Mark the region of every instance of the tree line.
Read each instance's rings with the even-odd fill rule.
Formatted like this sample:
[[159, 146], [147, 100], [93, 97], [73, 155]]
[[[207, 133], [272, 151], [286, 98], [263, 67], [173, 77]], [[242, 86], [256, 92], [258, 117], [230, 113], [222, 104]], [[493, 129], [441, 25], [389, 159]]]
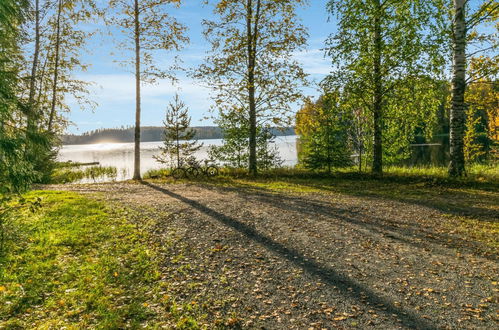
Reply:
[[[340, 154], [354, 145], [375, 174], [382, 174], [384, 165], [404, 154], [417, 135], [431, 139], [441, 109], [445, 110], [449, 133], [449, 175], [465, 176], [466, 161], [485, 150], [473, 142], [483, 135], [480, 129], [487, 125], [489, 137], [497, 136], [498, 0], [332, 0], [324, 2], [324, 8], [333, 18], [332, 33], [323, 46], [332, 64], [330, 73], [320, 84], [323, 94], [318, 107], [307, 101], [305, 107], [315, 108], [301, 129], [310, 150], [317, 150], [309, 158], [310, 165], [322, 158], [341, 160]], [[95, 106], [88, 93], [89, 83], [75, 79], [75, 73], [86, 70], [89, 64], [82, 61], [81, 55], [94, 31], [89, 31], [87, 23], [93, 20], [103, 22], [126, 37], [117, 38], [117, 45], [123, 52], [112, 57], [134, 74], [136, 91], [134, 136], [135, 150], [134, 179], [140, 179], [141, 103], [141, 86], [163, 79], [176, 80], [176, 73], [181, 63], [172, 55], [168, 65], [158, 59], [177, 52], [188, 44], [188, 25], [176, 18], [176, 10], [184, 1], [176, 0], [2, 0], [0, 7], [0, 181], [3, 191], [20, 189], [29, 182], [42, 180], [49, 171], [60, 137], [68, 123], [65, 114], [70, 110], [66, 102], [70, 98], [90, 108]], [[293, 55], [304, 50], [309, 36], [298, 15], [298, 9], [307, 6], [307, 0], [200, 0], [212, 9], [213, 15], [203, 21], [204, 36], [211, 47], [203, 64], [190, 70], [191, 75], [212, 89], [213, 104], [212, 113], [218, 126], [223, 129], [226, 149], [219, 150], [226, 157], [238, 150], [247, 155], [243, 163], [252, 175], [258, 174], [261, 155], [266, 155], [272, 138], [268, 128], [293, 126], [293, 105], [304, 101], [302, 87], [311, 85], [306, 74]]]
[[[64, 134], [60, 137], [63, 145], [69, 145], [103, 143], [127, 143], [134, 142], [134, 127], [123, 127], [121, 128], [105, 128], [93, 130], [80, 135], [70, 134]], [[201, 126], [199, 127], [190, 127], [194, 130], [196, 139], [220, 139], [224, 138], [224, 132], [222, 128], [217, 126]], [[165, 127], [161, 126], [141, 127], [141, 142], [152, 142], [161, 141], [164, 139]], [[272, 128], [271, 133], [276, 136], [282, 136], [295, 135], [294, 129], [289, 127], [282, 129]]]

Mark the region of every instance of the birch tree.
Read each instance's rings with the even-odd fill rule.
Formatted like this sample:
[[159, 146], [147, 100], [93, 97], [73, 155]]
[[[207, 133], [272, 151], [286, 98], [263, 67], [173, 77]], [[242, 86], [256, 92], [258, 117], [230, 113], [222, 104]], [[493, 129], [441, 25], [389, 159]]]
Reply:
[[75, 72], [86, 71], [89, 65], [81, 61], [81, 55], [87, 44], [87, 40], [95, 35], [96, 31], [83, 31], [78, 25], [99, 16], [100, 13], [93, 0], [57, 0], [52, 5], [52, 14], [48, 21], [44, 37], [46, 40], [42, 52], [44, 60], [39, 77], [40, 90], [38, 95], [39, 99], [38, 104], [45, 109], [43, 126], [46, 130], [54, 134], [60, 134], [66, 123], [62, 113], [71, 111], [65, 101], [67, 96], [71, 96], [82, 108], [88, 107], [93, 108], [96, 104], [88, 97], [89, 93], [88, 88], [92, 83], [78, 79], [74, 76]]
[[[490, 74], [489, 68], [483, 68], [482, 72], [474, 75], [474, 77], [467, 75], [467, 59], [479, 53], [490, 52], [496, 52], [499, 46], [498, 37], [499, 25], [498, 21], [499, 15], [499, 2], [496, 0], [488, 0], [482, 1], [478, 7], [472, 8], [469, 0], [452, 0], [452, 20], [451, 37], [452, 43], [451, 47], [452, 53], [452, 97], [450, 115], [450, 155], [449, 176], [458, 177], [465, 175], [465, 146], [466, 119], [467, 106], [465, 102], [466, 85], [475, 80], [478, 80]], [[480, 32], [480, 25], [489, 23], [495, 24], [495, 33], [484, 32]], [[467, 49], [471, 47], [471, 51], [467, 55]], [[498, 55], [493, 55], [497, 59]]]
[[305, 75], [298, 63], [292, 57], [293, 53], [302, 49], [306, 43], [307, 33], [296, 14], [296, 9], [306, 4], [306, 0], [289, 1], [285, 0], [213, 0], [216, 20], [203, 20], [205, 28], [204, 35], [211, 45], [211, 53], [195, 75], [212, 88], [215, 107], [223, 116], [230, 117], [229, 112], [239, 112], [248, 126], [249, 173], [256, 176], [258, 170], [257, 138], [259, 129], [265, 129], [265, 125], [281, 125], [290, 120], [291, 104], [301, 99], [300, 87], [306, 84]]
[[439, 1], [413, 0], [386, 1], [378, 0], [330, 0], [327, 9], [338, 18], [338, 31], [330, 36], [327, 42], [327, 53], [333, 59], [334, 72], [323, 82], [326, 88], [343, 90], [345, 94], [355, 98], [357, 104], [363, 108], [362, 112], [368, 114], [371, 122], [372, 169], [373, 173], [383, 174], [383, 158], [388, 155], [386, 145], [390, 146], [392, 155], [396, 153], [395, 147], [402, 149], [409, 145], [410, 135], [420, 120], [431, 120], [437, 102], [429, 95], [436, 90], [428, 78], [442, 70], [443, 57], [438, 48], [442, 41], [439, 25], [443, 6]]
[[87, 22], [99, 14], [94, 0], [34, 0], [32, 21], [24, 27], [27, 36], [22, 47], [24, 53], [26, 73], [24, 94], [23, 98], [27, 98], [28, 109], [31, 108], [31, 123], [27, 125], [40, 130], [44, 130], [56, 134], [61, 132], [54, 132], [54, 125], [59, 130], [65, 126], [60, 124], [65, 120], [57, 113], [61, 110], [70, 111], [65, 102], [65, 96], [70, 95], [82, 105], [94, 105], [86, 96], [89, 83], [74, 78], [74, 72], [85, 71], [88, 66], [80, 60], [84, 52], [86, 43], [95, 33], [95, 31], [82, 30], [79, 24]]
[[176, 61], [169, 67], [159, 67], [156, 63], [155, 56], [157, 51], [166, 51], [179, 50], [188, 40], [186, 33], [186, 27], [180, 23], [170, 14], [168, 10], [181, 6], [181, 0], [109, 0], [111, 13], [108, 23], [119, 28], [126, 37], [117, 43], [120, 48], [133, 54], [130, 60], [126, 59], [120, 62], [129, 68], [132, 67], [135, 78], [136, 101], [135, 106], [135, 136], [134, 173], [133, 179], [141, 180], [140, 162], [141, 118], [141, 85], [145, 83], [154, 83], [161, 79], [175, 79], [174, 71], [177, 67]]

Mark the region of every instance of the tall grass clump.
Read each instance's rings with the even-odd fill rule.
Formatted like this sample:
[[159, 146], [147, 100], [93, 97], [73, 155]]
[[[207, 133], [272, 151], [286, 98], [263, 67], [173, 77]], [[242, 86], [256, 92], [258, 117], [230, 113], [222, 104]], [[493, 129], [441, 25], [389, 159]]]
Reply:
[[117, 168], [110, 166], [94, 166], [83, 168], [80, 166], [74, 166], [70, 167], [66, 166], [62, 166], [55, 169], [53, 172], [51, 179], [51, 183], [60, 184], [81, 182], [85, 182], [92, 181], [90, 182], [107, 181], [115, 181], [117, 177]]

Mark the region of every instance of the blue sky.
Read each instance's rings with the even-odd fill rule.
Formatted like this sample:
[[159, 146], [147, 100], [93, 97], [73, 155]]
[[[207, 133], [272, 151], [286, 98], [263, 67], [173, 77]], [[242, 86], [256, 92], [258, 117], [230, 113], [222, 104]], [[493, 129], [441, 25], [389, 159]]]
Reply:
[[[133, 125], [135, 113], [135, 85], [133, 75], [113, 61], [121, 56], [110, 36], [98, 35], [89, 40], [88, 47], [89, 51], [82, 54], [84, 62], [91, 64], [90, 68], [85, 72], [77, 74], [77, 78], [96, 83], [90, 90], [90, 98], [98, 104], [94, 111], [79, 109], [78, 105], [69, 100], [72, 110], [68, 117], [74, 124], [68, 128], [68, 132], [78, 134], [99, 128], [108, 128]], [[177, 85], [173, 85], [168, 81], [162, 81], [155, 85], [146, 85], [142, 87], [142, 126], [161, 126], [166, 106], [173, 96], [177, 92], [189, 107], [193, 126], [211, 125], [213, 121], [205, 118], [212, 103], [209, 96], [209, 90], [204, 88], [195, 81], [180, 72], [178, 75], [179, 81]], [[309, 6], [299, 9], [298, 14], [304, 24], [309, 30], [310, 37], [306, 51], [295, 54], [295, 58], [300, 61], [312, 81], [319, 81], [330, 71], [330, 60], [326, 59], [322, 50], [325, 40], [329, 34], [335, 30], [334, 22], [328, 22], [328, 15], [325, 8], [327, 0], [311, 0]], [[177, 54], [183, 61], [183, 68], [193, 68], [202, 63], [204, 57], [209, 46], [202, 36], [202, 19], [211, 18], [211, 6], [204, 6], [202, 0], [186, 0], [181, 8], [172, 11], [178, 20], [189, 27], [190, 44]], [[310, 88], [305, 91], [307, 95], [316, 96], [318, 92]]]

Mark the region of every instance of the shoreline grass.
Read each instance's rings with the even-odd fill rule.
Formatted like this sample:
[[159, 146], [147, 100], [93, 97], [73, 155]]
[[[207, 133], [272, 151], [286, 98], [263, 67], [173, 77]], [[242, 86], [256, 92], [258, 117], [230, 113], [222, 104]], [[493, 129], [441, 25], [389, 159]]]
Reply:
[[99, 181], [108, 180], [112, 181], [116, 180], [117, 174], [117, 168], [110, 166], [93, 166], [82, 169], [81, 167], [77, 166], [70, 167], [66, 166], [62, 166], [55, 169], [51, 176], [51, 183], [56, 184], [77, 183], [86, 180], [95, 182]]

